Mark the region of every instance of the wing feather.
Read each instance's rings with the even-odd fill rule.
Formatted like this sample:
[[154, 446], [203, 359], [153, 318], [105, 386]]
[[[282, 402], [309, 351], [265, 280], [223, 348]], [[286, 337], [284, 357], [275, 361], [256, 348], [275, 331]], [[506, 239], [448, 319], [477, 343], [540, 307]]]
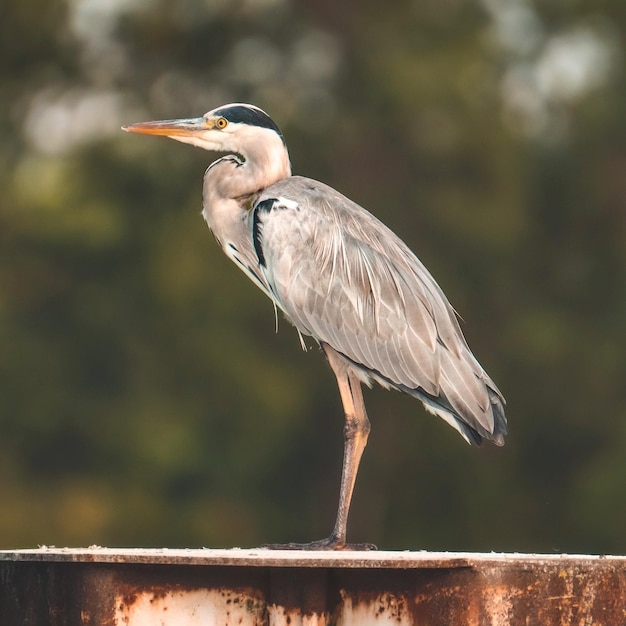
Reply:
[[[436, 412], [448, 414], [459, 423], [457, 427], [466, 438], [478, 441], [485, 436], [500, 442], [506, 431], [502, 396], [470, 351], [460, 329], [455, 313], [442, 291], [424, 266], [402, 241], [375, 217], [331, 188], [310, 179], [291, 177], [273, 185], [263, 192], [257, 202], [265, 207], [262, 213], [253, 215], [258, 240], [264, 261], [263, 273], [277, 304], [300, 331], [328, 344], [345, 356], [362, 375], [414, 394]], [[270, 198], [275, 198], [271, 212], [265, 209]]]

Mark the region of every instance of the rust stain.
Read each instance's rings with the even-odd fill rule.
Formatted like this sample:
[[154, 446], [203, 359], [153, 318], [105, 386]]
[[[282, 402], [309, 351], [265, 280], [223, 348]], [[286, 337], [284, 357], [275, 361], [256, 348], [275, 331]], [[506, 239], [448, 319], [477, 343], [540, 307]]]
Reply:
[[424, 626], [459, 624], [470, 626], [525, 626], [545, 623], [556, 626], [616, 626], [626, 624], [626, 558], [598, 559], [587, 558], [547, 559], [516, 557], [489, 560], [464, 557], [465, 566], [423, 568], [295, 567], [205, 565], [206, 558], [197, 566], [158, 563], [22, 562], [0, 563], [0, 626], [22, 623], [62, 623], [66, 626], [202, 626], [215, 624], [221, 626], [361, 626], [365, 625]]
[[207, 624], [216, 624], [250, 626], [257, 626], [265, 623], [266, 608], [265, 603], [256, 590], [227, 589], [223, 588], [213, 589], [188, 589], [178, 586], [171, 587], [154, 587], [119, 598], [116, 603], [117, 610], [114, 619], [114, 624], [123, 624], [127, 626], [140, 626], [156, 624], [171, 624], [175, 626], [203, 626]]

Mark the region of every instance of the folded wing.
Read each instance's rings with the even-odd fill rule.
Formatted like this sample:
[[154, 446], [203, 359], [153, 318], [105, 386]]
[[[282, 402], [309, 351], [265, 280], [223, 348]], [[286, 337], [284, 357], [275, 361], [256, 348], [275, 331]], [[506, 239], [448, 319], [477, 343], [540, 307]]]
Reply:
[[470, 351], [459, 327], [454, 310], [428, 271], [401, 239], [368, 212], [326, 185], [302, 177], [290, 177], [266, 189], [251, 212], [250, 221], [255, 249], [265, 278], [276, 303], [300, 331], [328, 344], [345, 357], [366, 382], [372, 379], [386, 386], [399, 389], [420, 398], [428, 409], [444, 418], [468, 440], [477, 443], [486, 438], [502, 445], [506, 429], [502, 395]]

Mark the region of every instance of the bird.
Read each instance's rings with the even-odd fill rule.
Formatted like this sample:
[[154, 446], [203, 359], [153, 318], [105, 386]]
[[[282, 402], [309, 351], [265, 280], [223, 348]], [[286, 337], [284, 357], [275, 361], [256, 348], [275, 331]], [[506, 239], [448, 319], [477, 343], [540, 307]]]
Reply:
[[372, 544], [351, 544], [347, 542], [348, 515], [357, 473], [370, 431], [361, 385], [374, 383], [412, 395], [430, 412], [442, 418], [470, 444], [480, 444], [484, 439], [503, 446], [507, 428], [503, 395], [474, 356], [465, 340], [454, 309], [433, 277], [404, 241], [370, 212], [326, 184], [292, 173], [286, 142], [277, 124], [260, 107], [239, 102], [216, 107], [200, 117], [135, 123], [121, 128], [127, 132], [168, 137], [212, 152], [226, 153], [207, 167], [203, 181], [203, 217], [223, 251], [273, 303], [296, 328], [305, 349], [302, 335], [310, 336], [319, 344], [336, 378], [344, 414], [344, 447], [339, 500], [335, 524], [328, 538], [307, 543], [270, 544], [271, 548], [321, 550], [376, 549]]

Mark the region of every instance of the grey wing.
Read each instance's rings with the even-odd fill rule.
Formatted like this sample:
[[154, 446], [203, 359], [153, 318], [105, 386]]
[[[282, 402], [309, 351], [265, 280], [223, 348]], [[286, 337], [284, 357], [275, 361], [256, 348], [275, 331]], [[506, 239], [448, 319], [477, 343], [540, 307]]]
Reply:
[[422, 400], [428, 409], [444, 418], [468, 440], [479, 443], [483, 437], [501, 444], [506, 430], [502, 395], [468, 348], [451, 305], [428, 271], [403, 242], [375, 217], [331, 188], [310, 179], [293, 177], [270, 186], [261, 196], [252, 213], [251, 226], [255, 248], [262, 270], [276, 302], [300, 331], [328, 344], [345, 357], [366, 382], [371, 379], [414, 395]]

